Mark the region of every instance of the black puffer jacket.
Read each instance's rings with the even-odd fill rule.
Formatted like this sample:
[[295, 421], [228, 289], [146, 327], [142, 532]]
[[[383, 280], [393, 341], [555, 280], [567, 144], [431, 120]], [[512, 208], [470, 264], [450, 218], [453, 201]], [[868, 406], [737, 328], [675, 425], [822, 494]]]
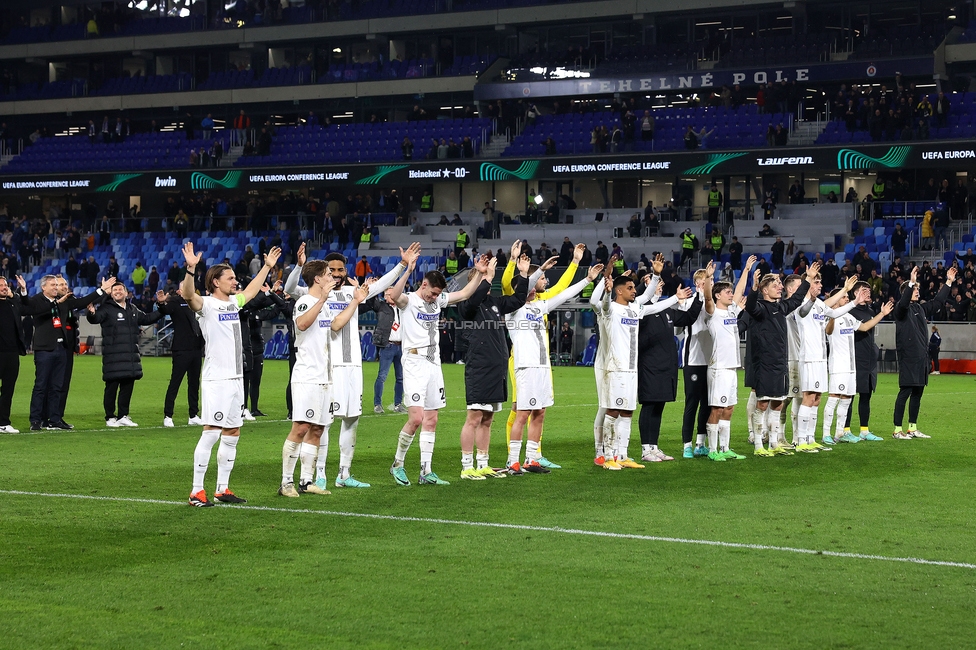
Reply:
[[155, 310], [147, 315], [131, 303], [123, 307], [109, 299], [97, 306], [95, 313], [87, 316], [89, 323], [101, 325], [102, 339], [102, 369], [103, 381], [115, 381], [129, 379], [141, 379], [143, 375], [138, 345], [140, 334], [140, 327], [154, 323], [163, 317], [163, 313]]

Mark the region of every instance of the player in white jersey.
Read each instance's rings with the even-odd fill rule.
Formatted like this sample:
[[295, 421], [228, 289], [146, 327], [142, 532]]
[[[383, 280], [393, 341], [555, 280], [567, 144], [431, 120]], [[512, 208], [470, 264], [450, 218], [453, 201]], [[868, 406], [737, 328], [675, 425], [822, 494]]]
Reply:
[[[830, 445], [836, 442], [855, 443], [860, 441], [859, 437], [844, 431], [848, 411], [856, 391], [856, 371], [854, 335], [856, 331], [866, 332], [874, 328], [882, 319], [894, 310], [894, 300], [889, 300], [875, 317], [863, 323], [849, 313], [832, 319], [826, 324], [829, 346], [828, 364], [829, 378], [829, 396], [824, 411], [824, 420], [822, 438], [824, 444]], [[851, 302], [855, 305], [870, 303], [870, 294], [866, 292], [857, 294], [854, 300], [850, 302], [850, 293], [842, 287], [833, 291], [832, 296], [840, 294], [837, 307], [841, 308]], [[836, 412], [836, 435], [831, 436], [831, 430]]]
[[[526, 303], [518, 310], [505, 316], [506, 326], [512, 341], [516, 388], [514, 405], [516, 416], [510, 435], [507, 466], [511, 473], [520, 474], [524, 471], [535, 473], [550, 473], [539, 462], [540, 457], [539, 446], [545, 415], [545, 409], [553, 404], [553, 388], [548, 346], [548, 330], [545, 317], [565, 302], [577, 296], [587, 285], [598, 277], [603, 269], [603, 264], [590, 267], [585, 278], [549, 299], [537, 299], [538, 293], [543, 292], [548, 284], [545, 276], [540, 277], [529, 293]], [[524, 467], [520, 465], [523, 431], [530, 417]]]
[[[685, 332], [682, 369], [684, 381], [684, 395], [685, 401], [682, 425], [683, 457], [688, 458], [707, 456], [706, 437], [707, 428], [705, 424], [710, 414], [708, 401], [707, 372], [712, 343], [710, 334], [706, 324], [707, 314], [702, 308], [696, 320], [691, 326], [683, 328]], [[711, 296], [711, 289], [705, 291], [704, 284], [707, 280], [710, 284], [714, 277], [714, 262], [706, 268], [697, 270], [693, 275], [696, 291], [703, 296]], [[683, 303], [679, 308], [686, 311], [694, 303], [694, 299]], [[660, 274], [659, 270], [655, 269], [655, 273]]]
[[[798, 327], [794, 318], [788, 316], [786, 320], [787, 328], [788, 354], [788, 365], [789, 371], [787, 399], [779, 413], [781, 439], [772, 443], [773, 450], [781, 453], [794, 449], [796, 442], [796, 434], [800, 392], [799, 377], [799, 354], [800, 340]], [[801, 275], [791, 274], [784, 279], [783, 286], [787, 298], [793, 297], [802, 280]], [[791, 419], [793, 444], [787, 443], [785, 435], [787, 417]], [[764, 430], [764, 435], [769, 431], [767, 426]]]
[[[362, 393], [363, 379], [358, 317], [358, 303], [347, 319], [337, 318], [350, 303], [356, 284], [348, 275], [346, 258], [338, 253], [329, 253], [324, 259], [335, 283], [325, 306], [332, 324], [332, 333], [330, 342], [333, 373], [332, 396], [332, 416], [340, 422], [339, 442], [340, 458], [335, 487], [369, 488], [369, 484], [356, 480], [350, 473], [354, 452], [359, 421], [362, 411]], [[394, 284], [406, 269], [410, 260], [415, 260], [420, 254], [420, 243], [414, 243], [405, 251], [401, 248], [401, 262], [372, 284], [368, 290], [367, 300], [382, 293]], [[321, 489], [327, 488], [326, 465], [329, 442], [329, 427], [321, 437], [316, 465], [316, 485]], [[285, 285], [286, 293], [302, 296], [306, 290], [298, 285], [298, 277], [301, 273], [301, 266], [296, 266]], [[299, 249], [297, 257], [300, 265], [305, 263], [304, 243]]]
[[196, 313], [205, 343], [205, 353], [201, 381], [202, 418], [204, 427], [194, 453], [194, 474], [192, 491], [188, 501], [190, 506], [207, 507], [215, 505], [207, 499], [204, 483], [213, 447], [219, 441], [217, 456], [217, 486], [214, 499], [226, 503], [246, 503], [244, 499], [236, 496], [228, 487], [229, 478], [234, 465], [244, 407], [243, 376], [243, 344], [238, 313], [241, 307], [256, 296], [264, 284], [268, 273], [275, 265], [282, 251], [274, 246], [266, 255], [264, 264], [244, 290], [238, 294], [238, 285], [233, 267], [221, 263], [208, 269], [205, 278], [206, 289], [211, 295], [203, 297], [197, 294], [194, 284], [194, 272], [203, 254], [194, 252], [193, 244], [188, 242], [183, 247], [186, 269], [181, 288], [188, 305]]
[[733, 291], [732, 283], [722, 282], [712, 285], [710, 273], [700, 289], [705, 292], [704, 310], [710, 342], [708, 366], [708, 401], [711, 409], [706, 426], [708, 442], [708, 458], [714, 461], [739, 460], [746, 458], [730, 449], [731, 419], [737, 401], [738, 381], [737, 371], [741, 365], [738, 317], [741, 310], [738, 304], [742, 299], [751, 269], [758, 259], [754, 256], [750, 256]]
[[[852, 302], [839, 309], [833, 308], [841, 299], [840, 294], [829, 297], [826, 302], [819, 299], [822, 288], [821, 276], [817, 274], [811, 281], [805, 301], [790, 317], [796, 321], [800, 339], [799, 353], [800, 387], [802, 402], [798, 410], [797, 437], [797, 452], [816, 453], [821, 450], [829, 450], [831, 446], [819, 445], [815, 439], [818, 412], [822, 393], [828, 389], [827, 358], [825, 328], [828, 318], [837, 318], [848, 313], [855, 306]], [[844, 292], [849, 291], [858, 278], [851, 276], [844, 285]]]
[[401, 311], [402, 362], [404, 378], [404, 403], [408, 410], [408, 420], [398, 435], [398, 444], [394, 462], [390, 471], [398, 485], [410, 485], [403, 464], [418, 428], [420, 428], [420, 458], [421, 464], [419, 485], [448, 485], [431, 470], [432, 455], [439, 410], [447, 404], [440, 361], [439, 338], [439, 323], [441, 311], [446, 306], [468, 300], [480, 284], [481, 274], [476, 270], [470, 272], [467, 283], [460, 291], [445, 293], [446, 280], [439, 271], [428, 272], [415, 293], [403, 293], [407, 279], [416, 259], [410, 261], [408, 273], [401, 277], [390, 291], [390, 297]]
[[[296, 335], [296, 361], [291, 378], [293, 423], [282, 450], [282, 482], [277, 494], [288, 497], [298, 497], [301, 493], [328, 495], [330, 491], [313, 483], [316, 458], [322, 433], [332, 420], [332, 387], [333, 377], [330, 342], [333, 318], [341, 318], [348, 320], [368, 291], [367, 286], [357, 288], [345, 309], [334, 317], [330, 314], [325, 306], [335, 282], [325, 261], [310, 261], [303, 266], [303, 276], [310, 290], [296, 302], [293, 312]], [[294, 470], [299, 458], [302, 464], [298, 490], [294, 484]]]
[[[596, 284], [590, 302], [595, 308], [597, 318], [605, 321], [606, 338], [601, 340], [600, 347], [606, 347], [604, 376], [597, 381], [606, 385], [597, 391], [601, 406], [607, 410], [604, 420], [604, 469], [644, 468], [629, 456], [628, 450], [633, 412], [636, 408], [638, 395], [638, 357], [637, 342], [640, 319], [647, 315], [658, 313], [674, 306], [678, 301], [691, 295], [690, 289], [680, 289], [678, 294], [650, 305], [635, 303], [637, 296], [634, 280], [625, 274], [611, 281], [607, 269], [613, 269], [614, 256], [604, 270], [604, 282]], [[655, 275], [644, 293], [654, 295], [659, 278]]]

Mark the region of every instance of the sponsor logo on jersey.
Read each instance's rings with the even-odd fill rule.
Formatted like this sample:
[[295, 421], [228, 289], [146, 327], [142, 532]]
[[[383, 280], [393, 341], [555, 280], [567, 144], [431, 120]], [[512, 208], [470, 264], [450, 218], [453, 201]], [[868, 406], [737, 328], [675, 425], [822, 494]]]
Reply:
[[838, 332], [842, 335], [850, 335], [854, 334], [855, 330], [854, 328], [841, 328]]
[[621, 318], [621, 324], [629, 326], [636, 326], [639, 324], [639, 320], [635, 318]]
[[218, 321], [239, 321], [239, 314], [236, 312], [232, 313], [228, 313], [218, 314]]
[[214, 415], [214, 420], [218, 422], [222, 421], [224, 416], [222, 412], [216, 412]]
[[321, 319], [318, 321], [320, 329], [321, 328], [327, 328], [331, 327], [331, 319]]
[[330, 309], [338, 311], [342, 311], [348, 307], [348, 303], [336, 302], [329, 302], [325, 305]]
[[739, 321], [735, 318], [727, 318], [723, 320], [723, 325], [728, 326], [737, 326], [738, 322]]
[[537, 322], [543, 322], [543, 316], [537, 314], [527, 313], [525, 317], [528, 321]]
[[313, 409], [308, 409], [306, 412], [306, 416], [310, 418], [313, 417], [314, 417], [315, 413]]
[[812, 316], [815, 321], [819, 321], [822, 322], [826, 320], [826, 315], [816, 313]]
[[417, 319], [421, 321], [437, 321], [440, 317], [440, 313], [427, 314], [429, 313], [417, 313]]

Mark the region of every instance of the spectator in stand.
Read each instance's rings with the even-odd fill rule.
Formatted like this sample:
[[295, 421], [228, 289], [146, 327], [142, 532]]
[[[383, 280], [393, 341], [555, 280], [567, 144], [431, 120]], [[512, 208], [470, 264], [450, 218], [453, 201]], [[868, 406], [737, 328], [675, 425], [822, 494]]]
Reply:
[[652, 142], [654, 138], [655, 122], [653, 115], [647, 110], [645, 110], [640, 122], [641, 136], [641, 140], [645, 142]]
[[610, 255], [609, 251], [605, 245], [602, 241], [598, 241], [596, 249], [594, 255], [598, 264], [607, 265]]
[[409, 137], [404, 137], [403, 143], [401, 145], [401, 149], [404, 160], [412, 160], [413, 158], [414, 145], [413, 144]]
[[958, 259], [965, 268], [972, 264], [976, 265], [976, 255], [974, 255], [973, 248], [967, 248], [965, 255], [956, 251], [955, 255], [956, 259]]
[[640, 237], [641, 235], [642, 225], [640, 219], [639, 214], [635, 213], [631, 218], [628, 224], [628, 233], [630, 237]]
[[136, 262], [135, 269], [132, 271], [131, 278], [134, 288], [134, 294], [137, 296], [141, 296], [144, 290], [146, 279], [148, 274], [141, 262]]
[[945, 96], [944, 92], [940, 91], [937, 96], [937, 100], [933, 108], [933, 113], [935, 117], [938, 128], [945, 128], [947, 125], [947, 121], [950, 110], [950, 104], [949, 99]]
[[685, 148], [688, 150], [693, 150], [697, 149], [699, 144], [698, 137], [692, 125], [688, 125], [683, 138]]
[[365, 281], [366, 277], [372, 274], [373, 270], [367, 260], [367, 258], [364, 254], [356, 264], [355, 271], [357, 279], [361, 286]]
[[251, 127], [251, 120], [245, 113], [244, 109], [241, 109], [238, 116], [234, 120], [233, 127], [235, 131], [237, 139], [237, 143], [242, 144], [247, 141], [248, 141], [247, 132]]
[[158, 289], [160, 281], [160, 277], [156, 266], [152, 266], [149, 274], [147, 280], [147, 285], [149, 289], [151, 294], [155, 295]]
[[86, 34], [88, 38], [97, 38], [100, 36], [98, 23], [97, 22], [96, 17], [93, 13], [86, 25]]
[[541, 142], [545, 148], [545, 155], [555, 155], [557, 151], [556, 148], [556, 144], [552, 137], [548, 137]]
[[80, 269], [79, 264], [73, 255], [69, 255], [68, 259], [65, 265], [65, 272], [70, 286], [72, 287], [77, 285], [78, 276]]
[[805, 191], [798, 178], [796, 179], [791, 187], [790, 187], [788, 195], [790, 204], [803, 204], [805, 197]]
[[99, 234], [99, 240], [98, 242], [100, 246], [106, 246], [111, 244], [111, 223], [107, 215], [103, 215], [101, 222], [100, 221], [98, 230]]
[[771, 257], [770, 262], [772, 267], [778, 270], [782, 270], [784, 265], [785, 245], [781, 238], [777, 236], [775, 241], [771, 247]]
[[786, 146], [788, 143], [789, 134], [787, 130], [782, 123], [781, 123], [776, 126], [774, 134], [774, 142], [775, 146]]
[[268, 131], [266, 127], [262, 127], [260, 135], [258, 136], [257, 149], [257, 155], [262, 156], [269, 156], [273, 140], [271, 135]]
[[900, 256], [906, 253], [907, 232], [903, 229], [901, 224], [896, 224], [895, 228], [891, 236], [891, 247], [895, 254]]
[[729, 247], [729, 251], [731, 267], [733, 270], [738, 271], [742, 269], [742, 262], [743, 246], [738, 240], [736, 236], [733, 236]]

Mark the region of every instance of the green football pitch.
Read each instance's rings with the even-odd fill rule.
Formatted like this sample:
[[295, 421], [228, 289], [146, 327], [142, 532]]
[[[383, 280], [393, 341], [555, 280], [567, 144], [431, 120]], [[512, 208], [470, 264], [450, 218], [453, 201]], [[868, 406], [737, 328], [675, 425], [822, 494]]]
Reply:
[[[592, 424], [596, 403], [592, 369], [555, 368], [556, 405], [547, 414], [544, 452], [564, 468], [552, 473], [474, 482], [459, 480], [459, 432], [463, 417], [463, 367], [444, 367], [449, 406], [441, 414], [433, 467], [451, 486], [417, 486], [418, 449], [415, 443], [406, 462], [413, 486], [397, 488], [388, 472], [404, 416], [371, 414], [374, 363], [365, 365], [365, 402], [353, 473], [374, 487], [292, 499], [277, 497], [284, 435], [286, 362], [266, 362], [261, 407], [270, 417], [244, 426], [231, 486], [248, 505], [197, 509], [186, 506], [199, 427], [160, 427], [170, 360], [144, 358], [146, 377], [136, 384], [131, 415], [139, 429], [104, 429], [99, 358], [78, 357], [66, 417], [76, 430], [0, 436], [0, 647], [229, 648], [304, 647], [346, 648], [585, 647], [972, 648], [976, 619], [976, 442], [971, 434], [973, 377], [934, 376], [923, 400], [920, 426], [932, 440], [890, 440], [896, 378], [886, 374], [874, 399], [873, 428], [885, 441], [841, 446], [826, 454], [752, 458], [745, 439], [744, 390], [733, 423], [733, 443], [748, 459], [720, 464], [700, 459], [651, 464], [644, 470], [606, 471], [593, 466]], [[25, 432], [34, 365], [25, 358], [14, 403], [13, 424]], [[666, 408], [661, 447], [680, 456], [679, 402]], [[492, 460], [500, 465], [505, 457], [503, 412], [494, 429]], [[338, 455], [334, 431], [328, 469], [333, 477]], [[178, 424], [187, 422], [183, 392], [177, 402]], [[211, 494], [216, 476], [213, 463], [206, 479]], [[392, 380], [384, 404], [392, 402]]]

